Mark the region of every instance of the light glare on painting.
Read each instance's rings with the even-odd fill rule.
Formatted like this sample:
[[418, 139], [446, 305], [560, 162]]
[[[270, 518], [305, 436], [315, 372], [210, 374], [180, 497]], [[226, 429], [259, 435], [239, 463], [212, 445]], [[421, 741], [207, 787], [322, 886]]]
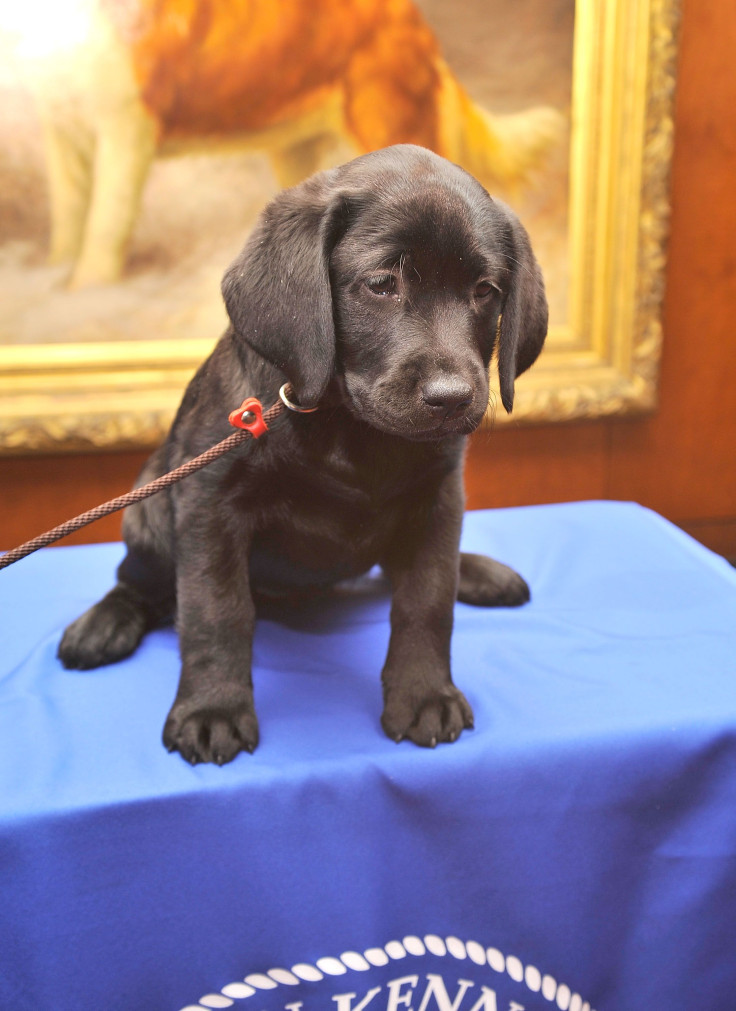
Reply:
[[87, 39], [91, 31], [92, 13], [91, 0], [26, 0], [22, 3], [12, 0], [0, 0], [0, 31], [16, 39], [15, 49], [18, 56], [32, 59], [42, 58], [56, 52], [76, 47]]

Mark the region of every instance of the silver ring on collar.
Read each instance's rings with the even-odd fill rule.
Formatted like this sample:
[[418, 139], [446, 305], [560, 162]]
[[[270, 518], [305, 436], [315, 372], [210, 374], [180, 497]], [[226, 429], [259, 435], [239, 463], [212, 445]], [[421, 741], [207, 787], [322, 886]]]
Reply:
[[284, 383], [279, 391], [279, 397], [286, 408], [297, 413], [312, 413], [318, 410], [318, 407], [310, 408], [305, 408], [298, 405], [289, 400], [287, 393], [287, 389], [291, 393], [291, 387], [289, 383]]

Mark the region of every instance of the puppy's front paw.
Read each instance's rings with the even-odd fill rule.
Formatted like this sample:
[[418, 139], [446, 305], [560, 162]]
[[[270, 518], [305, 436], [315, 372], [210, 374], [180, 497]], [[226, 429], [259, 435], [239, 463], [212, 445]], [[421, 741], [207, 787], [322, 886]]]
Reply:
[[406, 738], [423, 747], [434, 747], [437, 743], [454, 741], [464, 729], [472, 729], [474, 725], [472, 709], [462, 693], [451, 683], [441, 688], [432, 690], [421, 695], [399, 689], [390, 690], [386, 694], [384, 711], [381, 718], [382, 725], [386, 735], [398, 742]]
[[184, 759], [193, 765], [203, 762], [212, 762], [219, 765], [232, 761], [240, 751], [253, 752], [258, 744], [259, 732], [250, 689], [235, 690], [230, 686], [226, 698], [209, 698], [198, 696], [175, 702], [164, 725], [163, 742], [169, 751], [178, 750]]

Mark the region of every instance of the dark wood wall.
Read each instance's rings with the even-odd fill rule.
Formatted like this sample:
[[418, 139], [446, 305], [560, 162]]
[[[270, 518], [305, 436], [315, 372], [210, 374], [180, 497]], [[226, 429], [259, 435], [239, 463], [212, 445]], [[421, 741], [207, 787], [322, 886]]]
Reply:
[[[650, 417], [541, 427], [511, 427], [478, 434], [471, 447], [467, 477], [469, 508], [479, 508], [593, 498], [633, 499], [660, 512], [717, 551], [736, 557], [736, 277], [736, 5], [720, 0], [685, 0], [681, 38], [672, 188], [673, 207], [664, 316], [664, 346], [658, 411]], [[0, 547], [9, 547], [128, 488], [146, 457], [141, 452], [0, 459]], [[70, 542], [111, 540], [119, 537], [119, 517], [110, 517], [70, 538]]]
[[685, 0], [681, 36], [672, 185], [672, 215], [664, 312], [664, 345], [658, 411], [651, 417], [496, 433], [492, 442], [479, 437], [471, 451], [468, 486], [470, 507], [602, 497], [637, 501], [662, 513], [717, 551], [736, 557], [736, 210], [736, 5], [710, 0]]

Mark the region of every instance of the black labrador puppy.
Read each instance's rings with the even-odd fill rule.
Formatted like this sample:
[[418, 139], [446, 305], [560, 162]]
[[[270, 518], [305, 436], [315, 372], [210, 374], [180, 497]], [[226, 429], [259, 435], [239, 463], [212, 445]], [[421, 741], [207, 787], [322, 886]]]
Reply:
[[454, 739], [473, 723], [472, 711], [450, 676], [450, 643], [455, 599], [483, 606], [523, 604], [530, 596], [525, 582], [511, 569], [483, 556], [460, 554], [465, 439], [481, 423], [489, 398], [488, 366], [496, 353], [503, 407], [512, 410], [515, 377], [535, 362], [547, 332], [547, 307], [542, 277], [525, 231], [513, 213], [464, 171], [425, 149], [403, 145], [368, 154], [280, 194], [264, 211], [244, 249], [225, 274], [222, 291], [232, 325], [190, 383], [165, 444], [152, 455], [139, 480], [144, 483], [207, 449], [228, 434], [228, 414], [249, 394], [270, 405], [286, 380], [297, 405], [318, 410], [308, 414], [285, 412], [262, 439], [246, 443], [182, 483], [127, 510], [122, 528], [127, 548], [115, 588], [67, 629], [59, 647], [59, 658], [69, 668], [89, 668], [118, 661], [133, 652], [147, 630], [176, 614], [182, 662], [180, 685], [164, 729], [164, 743], [191, 762], [229, 762], [241, 750], [253, 751], [259, 739], [251, 682], [251, 657], [257, 593], [313, 592], [381, 565], [390, 580], [392, 595], [390, 643], [383, 673], [383, 729], [391, 738], [428, 746]]

